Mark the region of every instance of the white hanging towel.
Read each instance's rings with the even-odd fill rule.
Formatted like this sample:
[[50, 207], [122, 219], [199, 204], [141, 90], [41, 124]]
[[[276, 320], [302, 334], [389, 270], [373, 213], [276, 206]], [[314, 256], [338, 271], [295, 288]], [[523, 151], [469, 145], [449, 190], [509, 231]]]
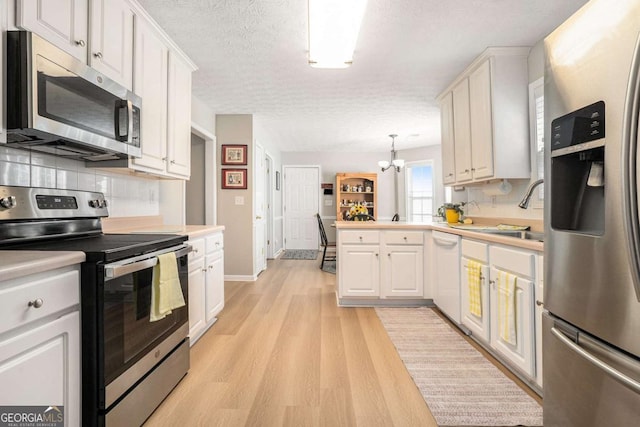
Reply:
[[498, 291], [498, 323], [499, 335], [502, 340], [514, 346], [517, 346], [516, 320], [515, 291], [517, 277], [509, 273], [502, 271], [498, 271], [497, 283]]

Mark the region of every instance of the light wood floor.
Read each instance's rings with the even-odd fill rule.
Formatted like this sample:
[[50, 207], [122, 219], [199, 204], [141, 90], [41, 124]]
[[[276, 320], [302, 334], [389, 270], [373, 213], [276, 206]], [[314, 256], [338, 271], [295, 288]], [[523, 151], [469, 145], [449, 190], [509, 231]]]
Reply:
[[431, 426], [436, 424], [420, 393], [406, 370], [373, 309], [336, 307], [335, 276], [318, 269], [319, 261], [273, 260], [256, 282], [226, 282], [225, 287], [226, 304], [217, 323], [191, 348], [191, 367], [189, 373], [147, 421], [146, 426]]

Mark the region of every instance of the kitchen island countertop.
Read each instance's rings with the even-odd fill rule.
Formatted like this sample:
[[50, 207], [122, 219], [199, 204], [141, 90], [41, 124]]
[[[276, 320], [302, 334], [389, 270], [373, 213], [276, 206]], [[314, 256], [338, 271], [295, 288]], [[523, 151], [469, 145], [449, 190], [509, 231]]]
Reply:
[[457, 227], [450, 227], [444, 222], [411, 222], [373, 221], [335, 221], [336, 230], [365, 229], [394, 230], [434, 230], [459, 235], [464, 237], [528, 249], [540, 252], [544, 252], [544, 246], [543, 242], [501, 235], [497, 233], [486, 233], [475, 231], [471, 229], [467, 230]]

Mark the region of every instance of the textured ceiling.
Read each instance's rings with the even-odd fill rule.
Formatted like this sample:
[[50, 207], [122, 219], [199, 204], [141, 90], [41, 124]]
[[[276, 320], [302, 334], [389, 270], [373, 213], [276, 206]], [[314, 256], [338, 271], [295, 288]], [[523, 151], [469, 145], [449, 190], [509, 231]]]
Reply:
[[478, 55], [488, 46], [531, 46], [555, 28], [587, 0], [369, 0], [351, 68], [341, 70], [314, 69], [307, 64], [307, 0], [139, 0], [143, 6], [200, 68], [193, 75], [193, 93], [217, 114], [253, 113], [266, 133], [265, 137], [285, 151], [382, 151], [390, 148], [389, 133], [399, 134], [395, 144], [398, 150], [439, 143], [439, 112], [435, 97]]

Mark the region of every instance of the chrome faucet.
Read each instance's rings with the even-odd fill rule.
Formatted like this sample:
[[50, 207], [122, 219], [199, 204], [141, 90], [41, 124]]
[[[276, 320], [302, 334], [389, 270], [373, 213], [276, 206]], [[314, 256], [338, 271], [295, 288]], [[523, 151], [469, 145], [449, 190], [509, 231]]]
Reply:
[[522, 200], [521, 201], [518, 205], [519, 207], [523, 209], [527, 209], [533, 192], [536, 187], [543, 183], [543, 179], [539, 179], [529, 185]]

